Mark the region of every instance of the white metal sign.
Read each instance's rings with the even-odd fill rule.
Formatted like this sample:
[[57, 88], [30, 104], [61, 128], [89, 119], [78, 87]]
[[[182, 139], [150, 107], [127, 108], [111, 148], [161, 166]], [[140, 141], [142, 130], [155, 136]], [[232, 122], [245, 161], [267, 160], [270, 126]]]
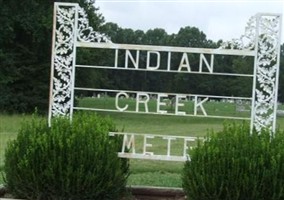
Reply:
[[[255, 128], [258, 132], [263, 128], [269, 128], [273, 134], [276, 127], [277, 97], [280, 54], [280, 45], [281, 15], [277, 14], [261, 13], [252, 17], [249, 21], [244, 34], [238, 39], [224, 44], [217, 49], [143, 45], [118, 44], [112, 43], [110, 39], [106, 36], [93, 30], [89, 25], [86, 13], [78, 4], [72, 3], [54, 3], [53, 46], [51, 72], [49, 118], [49, 124], [52, 117], [60, 115], [66, 115], [72, 117], [73, 109], [84, 110], [89, 110], [153, 114], [210, 117], [218, 118], [247, 119], [251, 119], [251, 129]], [[84, 88], [75, 86], [75, 68], [100, 68], [104, 69], [145, 71], [171, 73], [184, 73], [229, 76], [246, 77], [251, 77], [253, 80], [252, 97], [235, 97], [194, 94], [162, 93], [142, 91], [126, 91], [97, 88]], [[214, 58], [218, 55], [222, 55], [249, 56], [254, 58], [254, 74], [245, 74], [223, 73], [216, 71], [214, 67]], [[238, 101], [247, 101], [251, 102], [251, 117], [241, 117], [216, 115], [208, 112], [204, 104], [211, 99], [218, 99], [222, 99]], [[73, 107], [75, 90], [82, 90], [98, 92], [111, 92], [115, 98], [114, 107], [110, 109], [98, 108]], [[76, 52], [77, 48], [84, 48], [107, 49], [114, 51], [113, 66], [87, 65], [80, 65], [76, 63]], [[162, 108], [166, 103], [162, 100], [171, 97], [175, 101], [174, 110], [171, 114]], [[178, 158], [173, 158], [169, 152], [165, 157], [161, 156], [155, 157], [146, 155], [146, 149], [143, 155], [150, 159], [157, 159], [168, 160], [168, 156], [175, 160], [185, 160], [187, 155], [182, 155]], [[199, 67], [196, 71], [191, 67], [190, 54], [198, 55], [199, 59]], [[182, 54], [179, 66], [176, 69], [172, 68], [172, 56], [177, 53]], [[130, 98], [130, 96], [135, 97], [135, 108], [131, 109], [129, 105], [121, 100]], [[193, 102], [193, 110], [185, 110], [184, 100], [190, 100]], [[124, 146], [133, 144], [126, 139], [130, 137], [130, 141], [136, 137], [132, 134], [129, 136], [126, 132], [125, 136]], [[148, 104], [151, 98], [155, 99], [156, 109], [151, 111]], [[140, 61], [141, 51], [146, 55], [146, 63], [143, 67]], [[167, 55], [165, 60], [166, 68], [161, 68], [162, 57], [162, 53]], [[119, 63], [118, 58], [120, 52], [125, 56], [124, 63]], [[170, 148], [171, 140], [179, 137], [175, 136], [168, 136], [167, 140]], [[191, 137], [183, 137], [184, 141], [192, 140]], [[122, 148], [121, 156], [127, 157]], [[138, 159], [142, 156], [132, 152]], [[145, 140], [154, 136], [146, 136]], [[145, 141], [145, 150], [148, 143]], [[189, 148], [185, 144], [184, 149]], [[155, 62], [149, 62], [155, 60]]]
[[[119, 135], [123, 135], [123, 142], [121, 152], [118, 153], [119, 157], [128, 158], [133, 158], [146, 159], [155, 160], [178, 161], [183, 161], [190, 160], [189, 156], [186, 151], [196, 145], [196, 142], [198, 138], [194, 137], [174, 136], [164, 135], [142, 134], [133, 133], [117, 132], [110, 132], [110, 136]], [[162, 155], [156, 153], [148, 150], [148, 148], [152, 146], [151, 139], [157, 139], [157, 137], [160, 141], [164, 142], [164, 146], [166, 146], [166, 154]], [[171, 151], [173, 144], [173, 142], [179, 140], [178, 146], [182, 146], [182, 152], [178, 155], [173, 155]], [[138, 152], [136, 149], [136, 140], [141, 139], [143, 142], [142, 147], [142, 151]]]

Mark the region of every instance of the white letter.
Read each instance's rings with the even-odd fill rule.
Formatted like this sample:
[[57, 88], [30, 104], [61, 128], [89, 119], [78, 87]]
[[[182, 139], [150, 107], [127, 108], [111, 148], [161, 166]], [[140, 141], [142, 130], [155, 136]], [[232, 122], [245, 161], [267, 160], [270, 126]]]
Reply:
[[[192, 138], [184, 138], [184, 148], [183, 157], [187, 158], [190, 162], [190, 158], [187, 152], [187, 151], [189, 148], [187, 145], [187, 142], [192, 142], [196, 140]], [[193, 148], [191, 147], [190, 147], [191, 150]]]
[[120, 111], [124, 111], [128, 108], [128, 104], [124, 105], [126, 106], [122, 108], [120, 106], [119, 108], [118, 102], [119, 96], [123, 96], [122, 95], [126, 97], [127, 98], [129, 98], [128, 94], [124, 92], [120, 92], [116, 94], [115, 103], [116, 109]]
[[170, 156], [171, 148], [171, 140], [176, 140], [176, 138], [172, 137], [164, 137], [162, 138], [168, 140], [167, 149], [167, 156]]
[[125, 133], [123, 140], [122, 153], [125, 153], [125, 147], [127, 147], [127, 149], [130, 149], [132, 145], [132, 153], [135, 154], [135, 139], [133, 133], [131, 136], [129, 141], [128, 142], [128, 137]]
[[146, 151], [146, 147], [152, 147], [152, 144], [148, 144], [147, 142], [147, 138], [150, 139], [154, 138], [154, 136], [144, 135], [144, 139], [143, 154], [146, 155], [151, 155], [155, 154], [152, 152], [148, 152]]
[[170, 66], [171, 68], [170, 64], [171, 66], [171, 52], [168, 52], [168, 56], [167, 67], [167, 71], [170, 71]]
[[128, 58], [130, 58], [130, 60], [131, 60], [133, 64], [135, 69], [138, 69], [139, 65], [139, 50], [136, 51], [136, 62], [134, 59], [132, 55], [129, 50], [126, 50], [125, 57], [125, 68], [128, 68]]
[[[148, 103], [150, 99], [149, 95], [146, 93], [137, 93], [136, 100], [136, 112], [139, 112], [139, 104], [141, 103], [143, 104], [144, 102], [145, 111], [146, 113], [150, 112], [148, 110]], [[141, 98], [142, 96], [146, 97], [145, 100]]]
[[203, 112], [203, 115], [206, 116], [207, 116], [207, 114], [202, 104], [208, 100], [208, 97], [204, 99], [198, 103], [198, 96], [195, 96], [194, 109], [194, 114], [196, 117], [197, 113], [197, 108], [200, 107], [202, 112]]
[[187, 53], [183, 53], [183, 55], [179, 66], [178, 71], [181, 71], [182, 68], [186, 68], [188, 72], [191, 72], [190, 64], [189, 63]]
[[[153, 70], [157, 70], [159, 68], [160, 64], [160, 53], [155, 51], [147, 51], [147, 60], [146, 69]], [[157, 61], [156, 66], [150, 66], [150, 60], [151, 60], [150, 58], [151, 54], [156, 54], [157, 56]]]
[[179, 106], [184, 106], [184, 104], [183, 103], [179, 103], [179, 100], [182, 98], [186, 98], [186, 96], [184, 95], [178, 95], [177, 93], [176, 97], [175, 108], [175, 114], [178, 115], [184, 115], [187, 113], [183, 112], [179, 112], [178, 109]]
[[199, 68], [199, 72], [202, 72], [203, 60], [205, 63], [207, 68], [210, 73], [213, 73], [214, 57], [214, 56], [215, 55], [211, 54], [210, 66], [208, 63], [205, 56], [203, 55], [205, 54], [200, 54], [200, 59]]
[[115, 49], [115, 60], [114, 67], [117, 68], [118, 66], [118, 49]]
[[166, 110], [160, 110], [160, 106], [164, 106], [167, 104], [165, 102], [161, 102], [161, 97], [168, 97], [168, 95], [164, 94], [158, 94], [157, 99], [157, 113], [164, 114], [168, 113], [167, 112]]

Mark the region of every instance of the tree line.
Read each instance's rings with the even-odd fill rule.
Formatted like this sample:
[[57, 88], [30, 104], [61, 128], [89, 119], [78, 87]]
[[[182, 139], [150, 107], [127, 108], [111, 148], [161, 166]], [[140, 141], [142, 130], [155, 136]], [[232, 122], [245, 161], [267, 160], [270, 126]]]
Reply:
[[[41, 112], [46, 112], [48, 107], [51, 52], [53, 0], [48, 1], [42, 0], [0, 0], [0, 70], [0, 111], [5, 112], [33, 112], [36, 106]], [[77, 68], [76, 73], [76, 85], [85, 87], [119, 89], [127, 89], [145, 91], [205, 94], [228, 96], [251, 96], [252, 80], [248, 78], [215, 76], [192, 74], [126, 71], [120, 70], [94, 70]], [[195, 27], [188, 26], [182, 27], [176, 34], [169, 34], [163, 29], [159, 28], [151, 29], [146, 31], [123, 28], [112, 22], [105, 22], [104, 17], [94, 5], [94, 0], [63, 0], [59, 2], [70, 2], [79, 3], [87, 12], [91, 27], [109, 36], [114, 43], [160, 45], [186, 47], [217, 48], [221, 45], [222, 40], [215, 42], [207, 38], [205, 33]], [[232, 56], [215, 56], [214, 67], [218, 71], [229, 73], [252, 73], [253, 59], [248, 57]], [[107, 50], [78, 49], [77, 60], [80, 64], [100, 63], [102, 65], [113, 65], [113, 60], [109, 59], [114, 53]], [[280, 91], [284, 84], [284, 45], [281, 45], [281, 51], [279, 97], [279, 101], [284, 101], [284, 91]], [[192, 68], [198, 68], [199, 56], [190, 53], [189, 58]], [[172, 56], [173, 66], [178, 66], [182, 55], [178, 54]], [[123, 52], [119, 56], [119, 62], [124, 59]], [[162, 60], [160, 65], [165, 65]], [[165, 53], [160, 56], [165, 57]], [[143, 58], [141, 62], [146, 62]]]

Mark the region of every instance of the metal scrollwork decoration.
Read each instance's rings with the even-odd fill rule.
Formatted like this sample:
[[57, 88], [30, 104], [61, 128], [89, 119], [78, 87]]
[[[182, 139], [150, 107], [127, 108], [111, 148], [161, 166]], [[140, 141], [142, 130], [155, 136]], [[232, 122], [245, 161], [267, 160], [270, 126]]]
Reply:
[[253, 107], [254, 115], [253, 124], [255, 129], [259, 132], [264, 128], [268, 128], [273, 132], [275, 132], [276, 116], [277, 106], [278, 84], [280, 51], [280, 34], [281, 20], [280, 16], [272, 15], [266, 16], [261, 14], [259, 17], [258, 39], [257, 46], [258, 46], [255, 66], [256, 68], [255, 98], [254, 109]]
[[256, 32], [256, 25], [257, 15], [253, 16], [252, 16], [247, 23], [247, 25], [245, 28], [245, 32], [241, 37], [236, 39], [232, 39], [232, 41], [229, 41], [223, 42], [220, 48], [223, 49], [229, 48], [232, 49], [248, 50], [252, 50], [255, 48]]
[[53, 36], [53, 49], [52, 62], [53, 68], [51, 69], [52, 73], [51, 86], [51, 95], [50, 99], [52, 102], [50, 106], [50, 111], [49, 115], [54, 116], [63, 115], [67, 115], [70, 113], [71, 105], [72, 80], [72, 76], [74, 57], [74, 53], [75, 21], [76, 7], [71, 5], [67, 6], [60, 6], [60, 4], [55, 4], [55, 12], [56, 22], [54, 22], [55, 28]]
[[262, 129], [269, 129], [273, 133], [275, 133], [277, 104], [277, 99], [279, 68], [279, 64], [280, 54], [279, 56], [280, 42], [281, 19], [280, 15], [274, 14], [258, 14], [250, 18], [250, 19], [245, 30], [245, 34], [240, 37], [240, 39], [233, 39], [232, 41], [224, 42], [220, 48], [224, 49], [228, 48], [242, 50], [255, 50], [255, 61], [254, 65], [255, 69], [254, 76], [254, 82], [252, 106], [251, 130], [255, 129], [255, 130], [260, 133]]
[[106, 42], [111, 43], [111, 41], [109, 37], [104, 34], [94, 31], [92, 27], [89, 26], [89, 22], [87, 16], [87, 15], [84, 9], [80, 7], [78, 7], [78, 31], [77, 38], [78, 36], [78, 41], [87, 42], [98, 42], [98, 43], [102, 42]]
[[51, 117], [60, 115], [67, 116], [72, 116], [74, 88], [74, 72], [76, 56], [75, 54], [76, 50], [76, 42], [107, 42], [111, 43], [110, 38], [105, 35], [95, 31], [90, 27], [86, 12], [76, 3], [54, 3], [54, 16], [53, 41], [52, 63], [51, 70], [50, 96], [49, 113], [49, 123], [51, 123]]

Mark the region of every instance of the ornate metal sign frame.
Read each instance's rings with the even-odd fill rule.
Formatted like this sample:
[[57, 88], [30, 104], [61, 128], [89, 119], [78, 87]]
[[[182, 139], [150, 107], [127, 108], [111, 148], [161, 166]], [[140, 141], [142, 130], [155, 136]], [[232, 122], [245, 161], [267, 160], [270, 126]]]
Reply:
[[[254, 16], [250, 19], [245, 30], [245, 34], [238, 39], [225, 43], [218, 49], [211, 49], [176, 47], [140, 45], [118, 44], [112, 43], [110, 39], [105, 35], [95, 31], [90, 27], [85, 11], [78, 4], [72, 3], [54, 3], [54, 18], [52, 48], [51, 73], [49, 115], [49, 123], [51, 123], [51, 118], [60, 115], [68, 116], [72, 117], [74, 109], [86, 109], [82, 108], [74, 107], [74, 92], [76, 89], [97, 91], [103, 89], [85, 88], [76, 88], [74, 84], [75, 82], [75, 67], [87, 67], [76, 64], [76, 49], [81, 47], [90, 48], [102, 48], [115, 50], [116, 59], [113, 68], [119, 69], [117, 65], [117, 57], [119, 49], [125, 51], [126, 61], [130, 60], [133, 64], [134, 68], [128, 68], [128, 63], [125, 63], [124, 70], [144, 70], [149, 71], [174, 72], [170, 70], [170, 59], [171, 53], [178, 52], [183, 54], [179, 70], [174, 73], [198, 73], [207, 74], [230, 75], [225, 73], [216, 73], [213, 68], [214, 62], [214, 55], [229, 55], [254, 56], [254, 74], [250, 75], [238, 74], [232, 74], [235, 76], [249, 76], [253, 78], [252, 98], [237, 97], [233, 99], [246, 99], [251, 100], [251, 131], [254, 127], [259, 132], [264, 128], [269, 128], [273, 134], [276, 128], [276, 121], [278, 82], [280, 55], [280, 41], [282, 18], [280, 14], [261, 13]], [[158, 65], [154, 66], [147, 65], [146, 69], [139, 69], [139, 61], [131, 55], [130, 50], [136, 51], [136, 58], [138, 58], [140, 50], [147, 51], [147, 64], [151, 56], [156, 56]], [[200, 70], [195, 72], [191, 70], [185, 53], [194, 53], [200, 55]], [[209, 117], [201, 104], [209, 98], [217, 96], [188, 95], [195, 99], [195, 109], [199, 108], [204, 112], [202, 116]], [[159, 61], [159, 52], [168, 52], [168, 70], [158, 70]], [[175, 115], [188, 115], [185, 113], [178, 111], [179, 107], [184, 105], [181, 103], [176, 103], [176, 111]], [[117, 96], [128, 96], [127, 91], [117, 91], [112, 90], [112, 92], [117, 92]], [[126, 107], [120, 108], [117, 101], [117, 108], [116, 112], [127, 112]], [[142, 95], [147, 98], [147, 94], [135, 91], [128, 91], [133, 93], [137, 96]], [[155, 114], [169, 114], [164, 111], [158, 109]], [[86, 66], [93, 68], [110, 68], [102, 66]], [[210, 60], [206, 60], [204, 54], [212, 56]], [[183, 98], [183, 95], [176, 94], [176, 99]], [[155, 94], [159, 97], [168, 96], [161, 93], [162, 94]], [[197, 101], [198, 97], [203, 97], [203, 101]], [[157, 99], [158, 106], [164, 104]], [[144, 103], [146, 108], [146, 103], [137, 99], [138, 103]], [[196, 111], [190, 116], [197, 116]], [[219, 97], [229, 99], [232, 97]], [[202, 70], [206, 67], [207, 71]], [[210, 116], [213, 117], [223, 117], [217, 116]]]

